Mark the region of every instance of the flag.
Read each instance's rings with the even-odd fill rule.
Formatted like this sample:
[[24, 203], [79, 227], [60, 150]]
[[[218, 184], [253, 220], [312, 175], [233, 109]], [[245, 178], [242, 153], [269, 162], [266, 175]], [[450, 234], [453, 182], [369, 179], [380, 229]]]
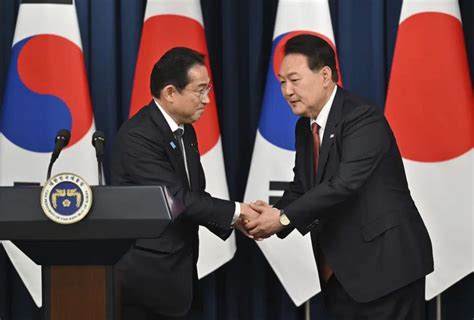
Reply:
[[[295, 125], [298, 117], [294, 115], [281, 93], [279, 81], [277, 76], [283, 57], [283, 47], [288, 39], [299, 34], [306, 33], [315, 35], [325, 40], [335, 49], [331, 19], [327, 0], [281, 0], [278, 5], [271, 57], [268, 70], [261, 116], [259, 122], [246, 191], [244, 199], [246, 203], [260, 199], [274, 204], [282, 194], [287, 184], [293, 177], [292, 169], [294, 164], [295, 152]], [[296, 230], [283, 240], [274, 236], [257, 243], [292, 300], [298, 306], [305, 302], [320, 291], [319, 279], [309, 234], [303, 236]]]
[[405, 0], [403, 3], [387, 96], [385, 112], [395, 135], [403, 158], [409, 184], [414, 200], [428, 229], [433, 244], [434, 258], [434, 272], [427, 277], [426, 288], [426, 299], [431, 299], [473, 271], [473, 223], [472, 219], [473, 197], [472, 181], [473, 177], [473, 91], [470, 78], [459, 7], [457, 0]]
[[[205, 61], [209, 74], [211, 75], [201, 9], [199, 0], [177, 0], [173, 1], [161, 0], [148, 0], [146, 8], [139, 52], [137, 60], [130, 110], [130, 117], [134, 115], [141, 107], [149, 103], [151, 95], [149, 87], [150, 75], [154, 65], [165, 52], [174, 47], [188, 47], [206, 55]], [[223, 157], [219, 125], [214, 92], [209, 93], [210, 102], [207, 106], [202, 116], [193, 126], [196, 130], [202, 165], [206, 176], [206, 189], [212, 196], [224, 199], [229, 199]], [[207, 229], [201, 226], [199, 230], [199, 259], [197, 265], [199, 279], [206, 276], [230, 260], [236, 251], [235, 238], [234, 233], [224, 242]]]
[[[4, 186], [12, 186], [16, 183], [44, 183], [49, 162], [54, 146], [55, 136], [60, 129], [67, 129], [71, 131], [71, 138], [68, 146], [62, 153], [55, 166], [55, 172], [73, 172], [83, 178], [90, 184], [97, 184], [97, 165], [91, 141], [95, 128], [75, 6], [73, 0], [23, 0], [20, 6], [12, 48], [12, 52], [0, 122], [0, 147], [1, 153], [0, 184]], [[36, 265], [10, 242], [3, 242], [6, 251], [37, 305], [42, 306], [41, 287], [41, 266]]]

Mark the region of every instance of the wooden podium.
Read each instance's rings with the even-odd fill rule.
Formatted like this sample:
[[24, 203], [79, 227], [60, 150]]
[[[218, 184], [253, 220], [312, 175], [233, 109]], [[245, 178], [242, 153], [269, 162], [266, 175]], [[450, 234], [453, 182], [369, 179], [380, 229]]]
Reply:
[[112, 266], [122, 257], [138, 238], [154, 238], [159, 236], [170, 222], [182, 209], [176, 206], [167, 195], [165, 188], [160, 186], [118, 186], [92, 187], [94, 200], [90, 213], [80, 222], [69, 225], [60, 225], [48, 219], [41, 209], [40, 202], [41, 187], [0, 187], [0, 240], [11, 240], [36, 263], [43, 265], [43, 299], [44, 319], [59, 320], [74, 320], [78, 319], [99, 320], [119, 319], [115, 306], [119, 298], [114, 279]]

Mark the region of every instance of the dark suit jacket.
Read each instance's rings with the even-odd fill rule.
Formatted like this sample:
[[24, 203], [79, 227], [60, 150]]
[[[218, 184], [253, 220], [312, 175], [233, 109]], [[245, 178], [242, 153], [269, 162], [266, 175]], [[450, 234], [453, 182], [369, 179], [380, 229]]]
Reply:
[[[300, 118], [296, 126], [296, 156], [293, 181], [276, 207], [284, 209], [291, 222], [291, 226], [298, 229], [303, 235], [310, 231], [314, 249], [318, 244], [339, 281], [350, 296], [358, 302], [372, 301], [430, 273], [433, 269], [432, 247], [427, 231], [410, 194], [400, 153], [393, 134], [381, 111], [345, 90], [338, 88], [327, 122], [321, 147], [317, 173], [314, 178], [312, 137], [309, 118]], [[293, 228], [289, 228], [280, 232], [279, 237], [285, 237]]]
[[233, 202], [213, 198], [205, 192], [205, 178], [201, 164], [195, 132], [191, 125], [186, 125], [183, 137], [190, 179], [191, 189], [189, 187], [182, 155], [178, 143], [164, 117], [153, 101], [149, 105], [144, 107], [121, 127], [114, 148], [112, 163], [112, 185], [166, 185], [174, 200], [183, 204], [186, 209], [166, 230], [159, 239], [145, 239], [137, 240], [133, 248], [122, 258], [117, 267], [120, 276], [124, 303], [144, 306], [158, 313], [166, 315], [183, 315], [189, 310], [193, 297], [193, 284], [196, 280], [196, 264], [198, 256], [198, 225], [203, 225], [224, 240], [231, 234], [231, 224], [235, 207]]

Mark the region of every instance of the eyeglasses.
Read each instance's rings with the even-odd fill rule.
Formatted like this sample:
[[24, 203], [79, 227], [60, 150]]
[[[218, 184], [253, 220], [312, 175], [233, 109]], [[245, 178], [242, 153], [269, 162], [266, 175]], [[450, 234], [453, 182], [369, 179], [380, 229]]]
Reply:
[[189, 89], [185, 88], [181, 90], [186, 90], [198, 95], [201, 101], [208, 95], [212, 88], [213, 88], [211, 83], [209, 83], [207, 87], [201, 90], [197, 91], [196, 91]]

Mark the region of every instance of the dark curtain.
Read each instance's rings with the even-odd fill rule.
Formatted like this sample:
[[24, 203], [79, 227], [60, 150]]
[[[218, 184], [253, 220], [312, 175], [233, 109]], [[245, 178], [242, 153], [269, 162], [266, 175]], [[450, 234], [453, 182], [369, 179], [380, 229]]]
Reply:
[[[201, 0], [204, 22], [213, 72], [229, 190], [232, 200], [242, 200], [245, 189], [262, 99], [278, 0]], [[107, 153], [109, 154], [118, 128], [127, 118], [135, 65], [146, 1], [142, 0], [76, 0], [77, 9], [97, 128], [105, 132], [107, 139]], [[383, 109], [390, 71], [402, 0], [329, 0], [344, 87], [368, 98]], [[237, 240], [238, 251], [233, 260], [213, 274], [200, 281], [200, 287], [204, 308], [203, 313], [194, 315], [194, 319], [225, 320], [243, 319], [282, 320], [304, 319], [304, 310], [294, 306], [256, 245], [238, 235]], [[0, 316], [1, 320], [40, 319], [40, 315], [3, 252], [0, 248]], [[443, 293], [443, 319], [470, 319], [474, 317], [474, 277], [470, 275]], [[0, 102], [2, 101], [19, 0], [0, 0]], [[474, 2], [470, 0], [459, 0], [472, 78], [474, 74]], [[311, 300], [311, 318], [321, 320], [329, 319], [318, 296]], [[434, 302], [428, 302], [429, 319], [434, 319]]]

